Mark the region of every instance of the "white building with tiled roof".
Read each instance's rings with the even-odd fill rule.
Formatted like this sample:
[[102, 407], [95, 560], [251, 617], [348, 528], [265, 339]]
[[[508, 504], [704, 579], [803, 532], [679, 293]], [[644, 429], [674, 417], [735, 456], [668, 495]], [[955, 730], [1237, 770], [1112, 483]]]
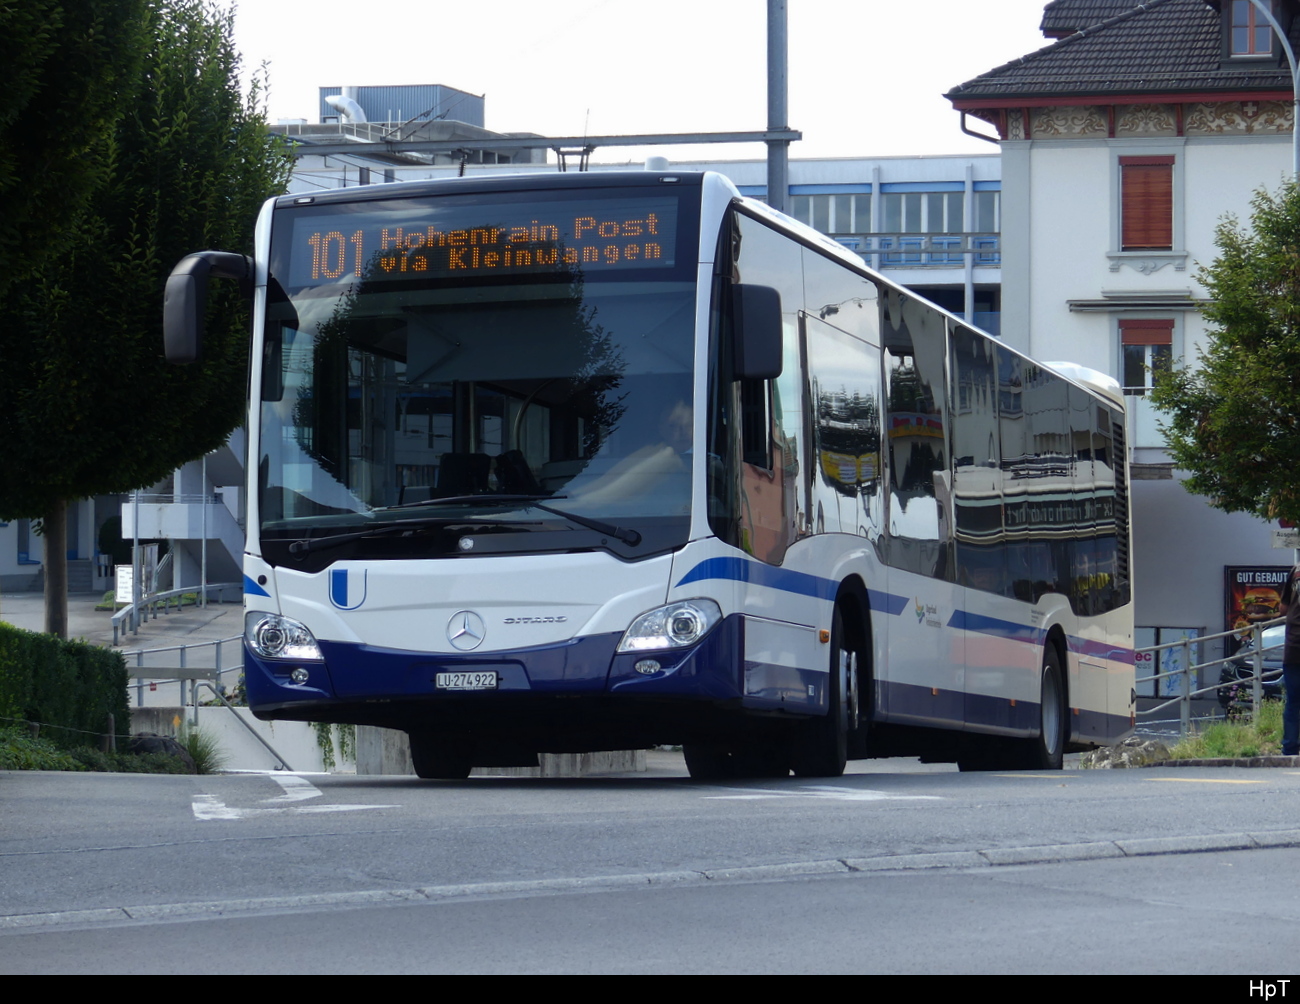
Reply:
[[[1073, 361], [1117, 376], [1128, 392], [1133, 473], [1135, 600], [1140, 645], [1170, 640], [1184, 632], [1209, 633], [1224, 630], [1226, 567], [1289, 564], [1292, 552], [1272, 549], [1269, 525], [1246, 515], [1221, 513], [1181, 488], [1147, 397], [1153, 365], [1195, 365], [1207, 329], [1199, 311], [1206, 296], [1196, 270], [1216, 258], [1215, 229], [1226, 214], [1248, 222], [1252, 194], [1261, 187], [1275, 189], [1291, 172], [1292, 98], [1290, 73], [1279, 43], [1249, 3], [1206, 0], [1057, 0], [1046, 5], [1041, 28], [1053, 43], [953, 88], [946, 94], [965, 121], [996, 135], [1002, 149], [1002, 337], [1040, 359]], [[1296, 0], [1276, 0], [1274, 10], [1299, 44]]]

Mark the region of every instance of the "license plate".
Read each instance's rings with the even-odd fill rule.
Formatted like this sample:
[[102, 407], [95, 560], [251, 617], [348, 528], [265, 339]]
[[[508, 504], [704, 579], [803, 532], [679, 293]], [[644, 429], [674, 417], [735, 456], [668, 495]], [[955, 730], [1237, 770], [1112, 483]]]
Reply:
[[493, 690], [498, 688], [498, 675], [496, 671], [462, 671], [458, 672], [438, 672], [435, 677], [435, 689], [464, 691], [485, 690]]

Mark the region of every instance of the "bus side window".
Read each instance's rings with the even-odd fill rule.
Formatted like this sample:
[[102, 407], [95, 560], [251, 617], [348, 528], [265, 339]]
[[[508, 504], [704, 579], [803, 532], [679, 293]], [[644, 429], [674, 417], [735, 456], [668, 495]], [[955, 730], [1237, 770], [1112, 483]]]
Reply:
[[962, 325], [955, 325], [952, 330], [950, 411], [954, 517], [958, 581], [966, 586], [1001, 595], [1012, 595], [1008, 581], [1004, 532], [998, 416], [998, 364], [995, 344]]
[[814, 458], [813, 503], [819, 531], [856, 533], [876, 540], [882, 528], [880, 461], [881, 442], [880, 353], [878, 347], [807, 314], [804, 319], [807, 345], [811, 422], [815, 440], [809, 454]]
[[947, 422], [943, 403], [946, 393], [947, 326], [945, 320], [924, 302], [892, 289], [881, 301], [881, 335], [884, 352], [888, 417], [886, 424], [890, 468], [889, 491], [889, 563], [900, 568], [940, 578], [950, 578], [951, 478], [946, 458]]

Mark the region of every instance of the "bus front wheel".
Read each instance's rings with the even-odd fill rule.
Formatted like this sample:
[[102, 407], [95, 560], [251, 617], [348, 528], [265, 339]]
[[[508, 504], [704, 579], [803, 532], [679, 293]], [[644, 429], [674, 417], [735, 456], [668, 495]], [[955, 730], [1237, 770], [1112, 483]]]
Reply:
[[717, 744], [703, 743], [687, 743], [683, 745], [685, 764], [692, 779], [708, 781], [751, 778], [781, 778], [789, 775], [784, 746], [763, 738], [755, 738], [732, 749]]
[[412, 761], [416, 775], [422, 779], [446, 779], [457, 780], [467, 778], [471, 772], [472, 764], [468, 753], [430, 733], [422, 732], [409, 732], [408, 736]]
[[791, 764], [794, 774], [801, 777], [839, 777], [845, 772], [848, 750], [848, 706], [845, 693], [856, 693], [857, 659], [847, 640], [842, 609], [838, 604], [833, 615], [831, 635], [827, 709], [826, 715], [803, 722], [793, 739]]

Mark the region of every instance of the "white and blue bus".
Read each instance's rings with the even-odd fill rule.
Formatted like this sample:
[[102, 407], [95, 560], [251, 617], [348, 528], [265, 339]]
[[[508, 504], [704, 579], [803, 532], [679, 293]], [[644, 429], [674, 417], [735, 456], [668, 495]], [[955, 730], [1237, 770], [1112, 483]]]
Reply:
[[1117, 742], [1133, 728], [1134, 676], [1123, 401], [1113, 380], [1088, 371], [1037, 363], [866, 268], [853, 253], [740, 193], [720, 175], [643, 171], [461, 179], [364, 187], [269, 201], [257, 222], [254, 258], [214, 251], [187, 256], [169, 279], [165, 314], [169, 358], [195, 359], [208, 277], [242, 278], [254, 291], [248, 434], [245, 673], [249, 703], [258, 717], [372, 725], [405, 731], [421, 777], [465, 777], [473, 766], [535, 764], [537, 754], [682, 745], [693, 777], [838, 776], [849, 758], [905, 754], [977, 768], [1059, 768], [1064, 751]]

